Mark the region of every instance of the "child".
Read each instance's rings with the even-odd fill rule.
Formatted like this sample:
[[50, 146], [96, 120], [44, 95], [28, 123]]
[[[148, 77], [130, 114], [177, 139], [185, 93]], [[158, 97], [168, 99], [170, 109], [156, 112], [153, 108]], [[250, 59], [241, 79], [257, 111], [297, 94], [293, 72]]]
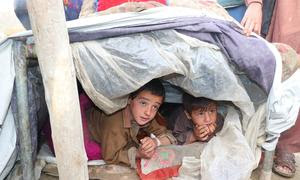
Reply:
[[[154, 79], [130, 95], [127, 106], [123, 109], [110, 115], [106, 115], [102, 111], [95, 107], [92, 108], [87, 112], [88, 116], [88, 125], [92, 139], [101, 144], [102, 156], [107, 163], [124, 164], [129, 165], [133, 168], [136, 167], [135, 162], [137, 158], [151, 158], [154, 153], [156, 148], [160, 145], [176, 144], [176, 140], [171, 133], [168, 133], [166, 128], [157, 122], [159, 118], [158, 110], [163, 102], [165, 95], [164, 87], [158, 79]], [[137, 137], [140, 130], [147, 132], [148, 136], [143, 138], [139, 141]]]
[[206, 142], [212, 138], [216, 132], [220, 131], [223, 125], [223, 120], [222, 116], [217, 113], [217, 103], [213, 100], [202, 97], [196, 98], [184, 92], [183, 99], [183, 106], [179, 107], [172, 116], [175, 120], [175, 125], [173, 130], [173, 134], [177, 140], [179, 144], [189, 144], [197, 141]]

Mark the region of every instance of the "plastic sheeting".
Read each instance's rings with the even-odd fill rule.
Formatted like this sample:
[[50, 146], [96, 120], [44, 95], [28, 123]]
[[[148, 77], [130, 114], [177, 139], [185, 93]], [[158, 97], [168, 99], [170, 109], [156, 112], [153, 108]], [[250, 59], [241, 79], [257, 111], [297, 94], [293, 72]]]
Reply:
[[1, 157], [0, 166], [0, 176], [4, 177], [8, 174], [3, 174], [9, 172], [9, 170], [6, 170], [5, 172], [1, 172], [6, 168], [7, 164], [9, 168], [13, 167], [11, 165], [15, 162], [16, 158], [15, 156], [14, 159], [10, 159], [16, 147], [16, 139], [17, 141], [16, 129], [15, 125], [14, 120], [11, 109], [9, 109], [5, 121], [3, 125], [3, 129], [1, 130], [0, 137], [0, 159]]
[[225, 119], [223, 128], [217, 136], [210, 140], [201, 155], [201, 178], [205, 180], [207, 179], [212, 180], [221, 180], [225, 179], [236, 180], [249, 179], [252, 171], [255, 166], [255, 158], [242, 132], [242, 128], [239, 120], [239, 116], [237, 112], [232, 108], [228, 108], [228, 113]]
[[[14, 82], [15, 75], [14, 64], [12, 57], [12, 45], [13, 41], [12, 40], [8, 40], [1, 43], [0, 41], [0, 78], [0, 88], [0, 99], [1, 99], [0, 104], [0, 126], [1, 124], [2, 125], [7, 114], [12, 94], [12, 93]], [[1, 126], [0, 127], [0, 133], [1, 131]]]
[[231, 101], [243, 110], [243, 112], [249, 116], [254, 113], [253, 105], [247, 93], [238, 79], [232, 71], [225, 58], [218, 47], [205, 43], [193, 38], [179, 34], [171, 30], [166, 30], [147, 33], [131, 35], [107, 39], [72, 44], [72, 50], [78, 77], [87, 93], [96, 105], [107, 113], [112, 113], [124, 107], [127, 102], [127, 95], [134, 91], [152, 79], [165, 76], [163, 79], [173, 84], [182, 88], [195, 96], [203, 96], [217, 100], [222, 100]]
[[17, 138], [15, 125], [13, 115], [10, 106], [10, 102], [12, 94], [13, 87], [15, 74], [13, 61], [12, 54], [12, 47], [13, 41], [9, 39], [8, 41], [0, 42], [0, 88], [0, 100], [1, 98], [0, 105], [0, 148], [0, 177], [5, 177], [9, 170], [4, 171], [5, 167], [9, 164], [9, 167], [12, 167], [12, 163], [14, 163], [16, 157], [11, 157], [15, 149], [16, 145], [16, 140]]
[[[126, 68], [130, 70], [127, 71], [126, 69], [122, 69], [125, 73], [126, 77], [128, 72], [133, 71], [133, 69], [137, 69], [137, 71], [143, 71], [149, 68], [155, 70], [157, 74], [151, 71], [153, 76], [150, 78], [143, 79], [139, 77], [135, 74], [133, 77], [139, 80], [134, 80], [121, 77], [121, 81], [116, 81], [116, 83], [124, 83], [129, 84], [122, 88], [122, 93], [113, 95], [111, 96], [108, 92], [105, 97], [105, 95], [93, 90], [94, 89], [98, 89], [93, 87], [95, 78], [100, 78], [96, 75], [92, 75], [94, 80], [90, 80], [87, 72], [81, 71], [83, 72], [77, 71], [79, 79], [85, 82], [84, 88], [88, 90], [91, 97], [98, 106], [108, 113], [119, 109], [125, 105], [127, 96], [125, 92], [129, 93], [136, 89], [146, 82], [153, 78], [160, 76], [164, 76], [166, 72], [173, 74], [163, 78], [174, 84], [182, 87], [187, 91], [197, 96], [200, 92], [195, 93], [194, 91], [198, 91], [199, 86], [194, 86], [195, 84], [193, 77], [184, 78], [186, 72], [188, 72], [181, 69], [179, 73], [177, 68], [175, 71], [173, 65], [165, 67], [169, 70], [162, 72], [156, 69], [157, 67], [153, 68], [150, 66], [147, 68], [140, 66], [142, 65], [135, 66], [129, 63]], [[188, 13], [185, 8], [154, 8], [137, 14], [131, 13], [117, 14], [102, 16], [101, 19], [97, 17], [90, 19], [92, 21], [86, 21], [86, 25], [87, 25], [92, 29], [81, 27], [75, 28], [74, 23], [76, 21], [72, 22], [71, 34], [78, 36], [82, 38], [89, 34], [94, 35], [98, 34], [96, 32], [92, 32], [92, 30], [105, 30], [104, 33], [108, 33], [110, 30], [114, 30], [115, 33], [116, 29], [110, 29], [111, 28], [122, 27], [126, 26], [127, 27], [139, 26], [141, 24], [148, 24], [146, 23], [154, 24], [155, 22], [160, 23], [159, 19], [162, 20], [168, 20], [180, 17], [197, 17], [201, 16], [201, 11], [197, 14], [195, 10], [192, 10]], [[85, 66], [82, 62], [76, 62], [78, 58], [84, 57], [86, 61], [92, 61], [87, 59], [90, 57], [95, 58], [98, 62], [100, 56], [96, 55], [95, 51], [101, 51], [102, 57], [108, 58], [105, 63], [107, 67], [103, 66], [101, 70], [106, 71], [110, 71], [106, 78], [112, 79], [113, 77], [112, 73], [116, 73], [109, 70], [107, 62], [113, 62], [115, 68], [123, 68], [121, 64], [125, 64], [123, 60], [132, 56], [123, 56], [130, 54], [127, 50], [133, 51], [131, 47], [133, 43], [126, 41], [132, 37], [139, 41], [138, 35], [148, 37], [147, 33], [137, 33], [134, 35], [124, 35], [121, 37], [116, 37], [102, 40], [98, 40], [98, 43], [103, 43], [100, 45], [95, 45], [94, 49], [92, 44], [97, 44], [96, 41], [91, 41], [85, 42], [80, 45], [80, 43], [74, 43], [73, 48], [74, 52], [73, 53], [76, 65], [82, 68]], [[249, 115], [253, 114], [253, 108], [250, 108], [249, 102], [253, 102], [256, 108], [257, 107], [266, 100], [266, 95], [259, 86], [255, 85], [250, 79], [249, 81], [247, 74], [241, 71], [230, 64], [231, 71], [239, 76], [236, 81], [238, 82], [241, 81], [251, 99], [251, 101], [247, 100], [238, 103], [234, 101], [235, 104], [242, 109], [244, 115], [248, 115], [243, 117], [244, 119], [242, 125], [243, 125], [243, 129], [247, 129], [248, 124], [249, 120]], [[277, 93], [282, 91], [281, 80], [280, 78], [274, 78], [273, 86], [269, 79], [266, 83], [270, 83], [273, 87], [270, 92], [271, 96], [268, 97], [270, 103], [267, 104], [267, 111], [275, 111], [272, 107], [279, 97], [280, 97], [285, 93]], [[176, 55], [181, 53], [179, 49], [177, 54], [171, 53], [165, 50], [163, 51], [160, 50], [160, 43], [158, 43], [158, 46], [152, 46], [153, 50], [157, 49], [157, 54], [161, 55], [161, 52], [164, 52], [161, 57], [166, 58], [167, 63], [177, 61], [178, 58], [181, 58], [182, 62], [186, 61], [185, 57]], [[259, 39], [260, 41], [265, 43], [272, 52], [276, 60], [276, 74], [281, 74], [281, 60], [276, 49], [269, 43], [262, 39]], [[231, 96], [236, 96], [235, 91], [232, 91], [226, 87], [225, 89], [228, 91], [229, 97], [225, 97], [221, 92], [221, 95], [211, 90], [213, 95], [207, 97], [213, 96], [214, 99], [219, 99], [218, 95], [222, 96], [230, 100], [237, 98]], [[273, 121], [283, 127], [284, 126], [288, 127], [291, 123], [284, 125], [286, 123], [286, 119], [284, 118], [280, 120], [276, 119], [269, 119], [266, 121]], [[200, 70], [206, 70], [207, 75], [201, 74], [204, 76], [208, 76], [214, 80], [219, 80], [216, 75], [211, 72], [209, 72], [205, 68]], [[188, 83], [188, 80], [192, 81], [190, 88], [185, 88], [184, 85], [181, 86], [180, 83]], [[275, 149], [276, 143], [274, 140], [274, 136], [272, 136], [273, 142], [269, 141], [271, 149]], [[95, 100], [98, 95], [98, 100], [102, 99], [106, 105], [101, 105]], [[203, 84], [200, 88], [209, 87], [212, 81], [207, 81], [207, 84]], [[120, 57], [117, 57], [119, 52], [117, 45], [123, 48]], [[149, 57], [157, 58], [156, 54], [151, 52]], [[104, 82], [103, 85], [108, 86], [110, 90], [112, 89], [108, 82]], [[162, 65], [163, 61], [157, 62], [156, 61], [156, 65]], [[297, 108], [298, 104], [292, 104], [292, 108]], [[206, 16], [213, 17], [220, 17], [218, 16], [209, 14]], [[145, 39], [138, 45], [133, 45], [133, 46], [143, 46], [140, 44], [145, 42]], [[165, 15], [165, 18], [161, 18], [162, 14], [162, 10]], [[177, 49], [178, 48], [175, 43], [170, 47], [174, 48], [175, 45]], [[192, 50], [194, 48], [192, 43], [189, 44]], [[93, 22], [99, 19], [99, 24]], [[264, 74], [258, 73], [260, 76], [264, 77]], [[176, 79], [183, 82], [176, 82], [175, 78]], [[116, 85], [116, 88], [120, 88], [120, 85]], [[205, 94], [205, 90], [199, 94]], [[277, 135], [282, 132], [276, 131]], [[105, 46], [108, 44], [108, 51]], [[193, 70], [193, 66], [191, 69], [184, 69], [187, 70]], [[157, 40], [152, 38], [152, 42]], [[116, 53], [111, 56], [111, 52]], [[216, 81], [219, 85], [221, 81]], [[117, 15], [121, 16], [118, 20]], [[197, 40], [193, 39], [194, 40], [190, 42], [195, 42]], [[148, 53], [152, 50], [147, 49]], [[120, 58], [120, 62], [119, 63], [117, 59]], [[94, 71], [95, 73], [99, 73], [99, 71]], [[281, 114], [283, 118], [286, 115]], [[260, 60], [265, 63], [264, 59]], [[197, 79], [203, 80], [202, 77]], [[193, 53], [197, 53], [195, 49]], [[191, 59], [190, 63], [191, 62], [195, 63]], [[268, 67], [268, 64], [263, 65]], [[100, 34], [103, 39], [104, 36]], [[202, 73], [198, 71], [199, 75]], [[174, 79], [174, 72], [176, 76]], [[199, 54], [195, 55], [200, 57]], [[98, 80], [103, 81], [101, 78]], [[237, 88], [241, 87], [240, 84]], [[294, 122], [296, 119], [291, 120]], [[121, 28], [117, 30], [123, 30]], [[188, 55], [187, 58], [191, 58]], [[287, 89], [283, 90], [287, 92]], [[116, 91], [110, 91], [114, 93]], [[247, 106], [248, 108], [246, 108], [243, 106]], [[224, 77], [226, 73], [225, 70]], [[125, 97], [120, 97], [123, 95]], [[191, 66], [187, 66], [188, 68]], [[195, 71], [191, 71], [192, 73]], [[138, 57], [137, 55], [134, 56]]]

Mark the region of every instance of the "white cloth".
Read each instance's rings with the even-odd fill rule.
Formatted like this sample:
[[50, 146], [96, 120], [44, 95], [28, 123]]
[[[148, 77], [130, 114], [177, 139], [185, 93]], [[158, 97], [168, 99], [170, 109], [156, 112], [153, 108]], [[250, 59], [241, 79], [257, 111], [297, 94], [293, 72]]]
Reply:
[[268, 114], [266, 127], [266, 131], [268, 135], [266, 141], [263, 145], [264, 149], [270, 151], [275, 150], [276, 145], [281, 132], [283, 132], [288, 129], [294, 125], [299, 111], [300, 105], [300, 70], [298, 69], [295, 73], [281, 84], [276, 91], [278, 93], [270, 94], [268, 99], [269, 106], [269, 110]]

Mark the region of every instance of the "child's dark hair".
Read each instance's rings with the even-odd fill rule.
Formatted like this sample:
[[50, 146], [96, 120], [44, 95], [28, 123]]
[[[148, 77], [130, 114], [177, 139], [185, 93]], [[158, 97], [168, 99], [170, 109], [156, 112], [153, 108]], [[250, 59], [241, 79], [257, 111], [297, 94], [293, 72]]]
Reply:
[[150, 93], [154, 95], [163, 97], [164, 100], [165, 96], [165, 91], [163, 86], [160, 80], [158, 79], [154, 79], [144, 85], [140, 88], [134, 92], [130, 94], [130, 98], [134, 99], [140, 92], [145, 91], [149, 91]]
[[196, 109], [202, 109], [204, 111], [209, 107], [213, 105], [217, 105], [217, 102], [211, 99], [210, 99], [203, 97], [195, 97], [187, 93], [184, 93], [182, 97], [183, 106], [186, 111], [191, 114], [192, 111]]

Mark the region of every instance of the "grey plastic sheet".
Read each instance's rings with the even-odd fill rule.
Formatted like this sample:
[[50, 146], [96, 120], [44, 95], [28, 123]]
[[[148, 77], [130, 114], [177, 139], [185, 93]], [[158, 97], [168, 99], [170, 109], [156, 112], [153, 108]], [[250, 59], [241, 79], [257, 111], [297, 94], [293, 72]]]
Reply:
[[254, 109], [253, 104], [239, 79], [233, 72], [219, 48], [215, 46], [178, 33], [172, 30], [163, 30], [147, 33], [130, 35], [100, 40], [72, 44], [72, 50], [78, 77], [87, 93], [98, 107], [107, 113], [112, 113], [122, 108], [126, 105], [128, 95], [152, 79], [161, 77], [172, 84], [180, 87], [195, 96], [203, 96], [217, 100], [231, 101], [242, 110], [245, 115], [250, 116], [254, 113]]

